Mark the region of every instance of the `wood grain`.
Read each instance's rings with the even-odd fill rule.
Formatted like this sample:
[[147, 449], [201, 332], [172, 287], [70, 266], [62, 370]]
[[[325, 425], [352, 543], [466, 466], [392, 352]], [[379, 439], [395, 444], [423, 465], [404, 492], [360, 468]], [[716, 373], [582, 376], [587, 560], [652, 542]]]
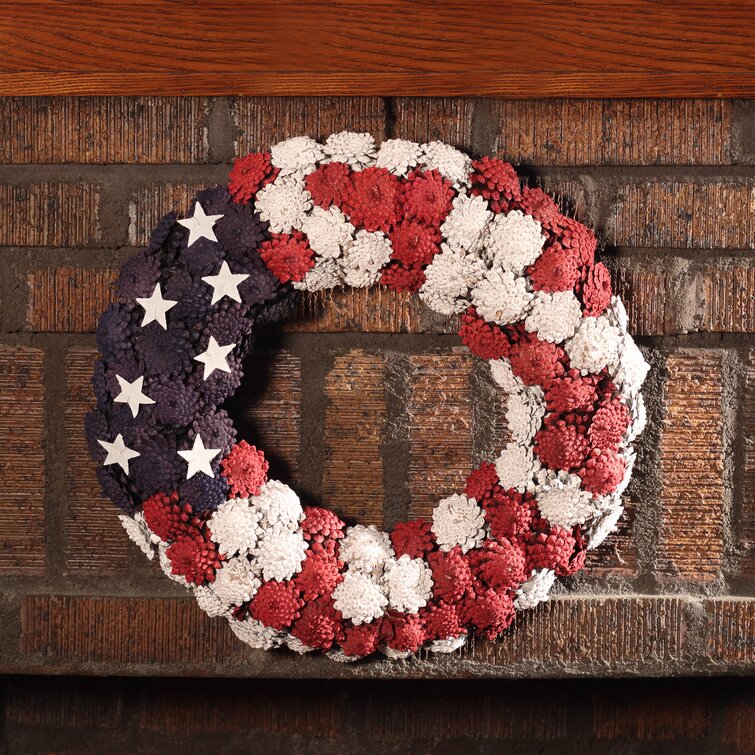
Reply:
[[490, 0], [474, 4], [457, 0], [443, 4], [397, 0], [335, 0], [329, 3], [238, 0], [211, 3], [129, 0], [122, 2], [43, 0], [22, 3], [0, 0], [0, 46], [5, 53], [0, 68], [0, 94], [303, 94], [413, 95], [418, 94], [489, 94], [516, 96], [672, 96], [744, 96], [755, 92], [755, 66], [751, 49], [755, 33], [755, 2], [738, 3], [631, 0], [621, 4], [583, 0], [567, 3], [515, 0], [504, 6]]
[[376, 72], [350, 73], [237, 72], [220, 74], [155, 72], [94, 73], [57, 71], [4, 72], [0, 68], [0, 96], [112, 96], [144, 95], [221, 96], [228, 95], [251, 96], [494, 96], [515, 98], [590, 97], [610, 98], [715, 97], [743, 98], [755, 97], [755, 72], [707, 73], [664, 73], [660, 72], [618, 73], [548, 73], [509, 74], [473, 71], [453, 73]]

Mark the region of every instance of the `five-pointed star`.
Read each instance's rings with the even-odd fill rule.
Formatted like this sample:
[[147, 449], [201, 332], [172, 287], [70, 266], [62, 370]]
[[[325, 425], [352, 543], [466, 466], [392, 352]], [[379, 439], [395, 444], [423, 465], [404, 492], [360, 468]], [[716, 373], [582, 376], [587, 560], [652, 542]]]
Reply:
[[188, 479], [198, 472], [201, 472], [213, 478], [214, 474], [210, 464], [211, 460], [221, 452], [221, 449], [206, 449], [201, 437], [198, 433], [195, 439], [193, 449], [184, 451], [178, 451], [178, 455], [188, 462], [188, 467], [186, 479]]
[[214, 288], [211, 304], [214, 304], [226, 296], [238, 302], [242, 302], [238, 289], [239, 284], [250, 276], [247, 274], [233, 274], [231, 271], [227, 262], [223, 261], [219, 273], [215, 275], [202, 277], [202, 280]]
[[147, 298], [136, 298], [137, 303], [144, 308], [145, 314], [141, 325], [143, 327], [154, 321], [167, 330], [166, 312], [178, 303], [177, 301], [163, 299], [159, 283], [157, 283], [152, 295]]
[[115, 374], [122, 390], [120, 394], [114, 398], [115, 402], [128, 404], [135, 418], [138, 413], [140, 405], [154, 404], [156, 402], [142, 392], [144, 376], [137, 378], [134, 382], [130, 383], [119, 375]]
[[187, 244], [190, 246], [201, 238], [205, 238], [216, 243], [217, 241], [213, 228], [217, 220], [224, 216], [221, 214], [207, 216], [202, 206], [198, 200], [195, 205], [193, 216], [190, 218], [180, 219], [176, 222], [189, 229], [189, 238]]
[[118, 434], [113, 443], [97, 439], [99, 444], [107, 451], [107, 456], [103, 464], [105, 465], [118, 464], [128, 475], [129, 469], [129, 460], [140, 456], [140, 454], [134, 450], [127, 448], [123, 440], [122, 434]]
[[219, 345], [214, 336], [210, 336], [207, 350], [194, 357], [195, 360], [204, 363], [204, 370], [203, 379], [207, 380], [210, 375], [216, 370], [220, 370], [226, 372], [232, 371], [227, 363], [226, 358], [233, 349], [236, 344]]

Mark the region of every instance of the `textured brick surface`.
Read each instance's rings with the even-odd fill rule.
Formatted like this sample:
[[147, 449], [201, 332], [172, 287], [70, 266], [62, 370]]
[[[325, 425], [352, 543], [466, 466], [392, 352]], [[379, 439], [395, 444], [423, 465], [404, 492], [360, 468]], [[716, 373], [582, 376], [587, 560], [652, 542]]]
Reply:
[[410, 515], [415, 516], [428, 516], [439, 500], [454, 493], [463, 493], [464, 482], [472, 467], [472, 401], [471, 374], [473, 359], [465, 355], [437, 354], [431, 355], [414, 355], [410, 357], [411, 379], [411, 394], [407, 411], [409, 426], [409, 481]]
[[225, 621], [214, 621], [198, 609], [193, 599], [177, 598], [172, 599], [104, 598], [65, 596], [29, 596], [24, 599], [22, 607], [20, 649], [24, 656], [36, 655], [45, 660], [123, 664], [128, 663], [164, 664], [169, 663], [198, 664], [226, 659], [236, 659], [251, 651], [236, 639]]
[[243, 439], [263, 450], [270, 464], [270, 476], [296, 484], [299, 480], [299, 460], [301, 437], [301, 359], [285, 350], [274, 354], [262, 353], [254, 355], [246, 365], [245, 378], [239, 390], [227, 408], [234, 418], [239, 440]]
[[307, 135], [315, 139], [324, 139], [331, 134], [344, 130], [371, 132], [379, 142], [384, 130], [384, 102], [379, 98], [273, 98], [241, 98], [236, 102], [234, 118], [239, 130], [236, 153], [242, 155], [252, 151], [269, 151], [270, 147], [279, 141], [294, 136]]
[[617, 530], [610, 534], [598, 548], [588, 551], [585, 565], [584, 576], [590, 578], [601, 578], [632, 577], [637, 575], [638, 569], [638, 551], [634, 533], [635, 521], [638, 503], [624, 495], [625, 511], [617, 526]]
[[0, 112], [0, 163], [150, 163], [197, 162], [207, 157], [205, 133], [205, 101], [197, 98], [162, 98], [150, 97], [128, 98], [24, 98], [6, 99]]
[[641, 165], [727, 164], [731, 162], [731, 103], [718, 100], [478, 100], [461, 98], [399, 98], [396, 102], [396, 120], [394, 131], [405, 138], [421, 141], [440, 139], [467, 149], [475, 149], [475, 130], [481, 131], [494, 150], [513, 162], [540, 165]]
[[287, 330], [303, 332], [419, 332], [423, 329], [422, 316], [426, 311], [417, 296], [405, 293], [398, 293], [382, 287], [373, 287], [368, 289], [343, 288], [318, 292], [305, 292], [300, 298], [297, 312], [285, 326]]
[[14, 574], [43, 575], [45, 568], [45, 516], [43, 499], [45, 494], [44, 389], [43, 351], [25, 346], [0, 345], [0, 447], [2, 454], [0, 461], [0, 478], [2, 482], [0, 493], [0, 574]]
[[184, 216], [188, 212], [192, 198], [199, 190], [215, 183], [210, 181], [200, 182], [183, 181], [169, 184], [154, 183], [140, 187], [129, 201], [128, 210], [129, 220], [128, 239], [130, 244], [136, 246], [144, 246], [148, 241], [152, 231], [163, 216], [171, 211], [175, 211]]
[[497, 100], [494, 109], [500, 123], [495, 148], [513, 162], [528, 162], [538, 165], [649, 165], [726, 164], [731, 162], [731, 141], [730, 137], [731, 103], [718, 100], [538, 100], [529, 101]]
[[16, 185], [0, 183], [0, 245], [33, 246], [93, 246], [100, 240], [101, 234], [98, 223], [100, 196], [98, 188], [87, 182], [69, 183], [51, 181], [47, 182]]
[[612, 281], [614, 293], [620, 296], [627, 312], [631, 333], [638, 335], [655, 335], [665, 333], [673, 324], [672, 319], [667, 312], [668, 299], [665, 295], [659, 296], [659, 291], [665, 292], [668, 287], [668, 275], [666, 270], [655, 272], [640, 268], [624, 267], [612, 270]]
[[[138, 98], [14, 99], [0, 101], [0, 328], [6, 345], [0, 348], [0, 658], [7, 669], [74, 673], [385, 676], [476, 676], [745, 673], [753, 670], [751, 597], [755, 573], [755, 417], [754, 165], [751, 146], [752, 103], [721, 100], [508, 100], [457, 98]], [[111, 299], [117, 265], [132, 246], [143, 246], [160, 218], [171, 209], [186, 213], [192, 195], [225, 175], [233, 155], [264, 148], [294, 133], [322, 137], [345, 128], [422, 141], [442, 139], [478, 154], [497, 153], [524, 165], [522, 176], [596, 229], [634, 334], [656, 362], [645, 392], [650, 426], [638, 445], [637, 474], [618, 531], [588, 557], [586, 570], [495, 644], [482, 641], [452, 657], [338, 666], [317, 658], [252, 652], [189, 601], [131, 546], [120, 528], [115, 507], [101, 499], [80, 426], [91, 397], [89, 382], [97, 317]], [[292, 484], [306, 503], [331, 505], [351, 520], [390, 526], [406, 516], [428, 515], [441, 497], [460, 491], [473, 464], [495, 455], [507, 438], [505, 402], [482, 365], [457, 344], [458, 319], [435, 316], [414, 297], [376, 288], [302, 295], [297, 315], [282, 327], [255, 332], [262, 353], [246, 362], [244, 384], [226, 407], [240, 436], [264, 449], [274, 477]], [[201, 697], [213, 723], [205, 733], [177, 703], [151, 709], [146, 696], [128, 707], [75, 710], [48, 700], [24, 719], [16, 706], [12, 721], [29, 736], [14, 751], [106, 751], [108, 729], [139, 721], [145, 733], [132, 738], [122, 731], [115, 750], [145, 750], [213, 750], [220, 732], [230, 748], [292, 751], [284, 745], [287, 728], [337, 749], [359, 721], [369, 732], [361, 742], [412, 743], [418, 751], [438, 750], [437, 730], [465, 746], [475, 706], [455, 691], [455, 704], [425, 704], [421, 720], [406, 717], [417, 691], [339, 717], [345, 693], [308, 719], [264, 696], [239, 697], [226, 721], [214, 687]], [[539, 721], [507, 697], [482, 698], [481, 738], [515, 743], [533, 738], [557, 744], [593, 727], [608, 749], [663, 739], [694, 752], [722, 739], [731, 752], [743, 752], [751, 726], [705, 715], [705, 705], [693, 696], [665, 707], [639, 698], [631, 714], [616, 713], [609, 698], [575, 714], [570, 701], [557, 698]], [[85, 746], [70, 738], [44, 739], [68, 715], [88, 732], [101, 732]], [[273, 739], [244, 739], [243, 730]]]
[[324, 504], [334, 509], [341, 516], [351, 517], [364, 524], [382, 525], [384, 492], [383, 481], [384, 470], [381, 452], [381, 443], [385, 428], [386, 414], [385, 379], [385, 355], [354, 350], [337, 356], [325, 380], [325, 393], [327, 400], [323, 438], [325, 461], [323, 470], [322, 497]]
[[751, 264], [736, 263], [724, 269], [713, 269], [705, 280], [705, 311], [702, 329], [717, 332], [755, 333], [755, 265]]
[[[21, 613], [21, 650], [27, 664], [62, 663], [71, 668], [86, 668], [88, 664], [115, 664], [121, 673], [141, 664], [155, 664], [167, 671], [198, 666], [239, 670], [238, 662], [255, 661], [247, 670], [258, 669], [263, 654], [237, 641], [224, 621], [208, 618], [189, 598], [110, 598], [41, 595], [24, 597]], [[686, 642], [685, 600], [676, 597], [604, 598], [557, 597], [522, 616], [514, 629], [496, 643], [478, 640], [460, 652], [460, 661], [485, 667], [515, 668], [528, 675], [553, 673], [566, 667], [584, 673], [593, 668], [624, 670], [672, 668], [683, 660]], [[352, 675], [355, 667], [332, 667], [326, 659], [310, 658], [309, 673], [324, 665], [330, 673]], [[291, 658], [279, 653], [275, 658], [280, 672], [290, 666]], [[410, 665], [402, 670], [416, 676], [419, 669]], [[181, 643], [174, 642], [177, 636], [184, 638]]]
[[719, 599], [706, 601], [709, 640], [708, 653], [712, 661], [727, 664], [740, 664], [751, 669], [755, 661], [755, 599], [749, 598], [740, 599]]
[[461, 652], [463, 658], [500, 666], [520, 664], [548, 667], [552, 669], [563, 666], [594, 665], [601, 668], [633, 669], [640, 663], [647, 667], [655, 665], [671, 665], [682, 660], [685, 647], [686, 624], [683, 601], [672, 597], [623, 598], [614, 597], [602, 598], [558, 597], [541, 604], [532, 611], [524, 613], [515, 628], [498, 642], [478, 641]]
[[568, 215], [576, 217], [589, 226], [594, 228], [589, 209], [589, 197], [583, 178], [568, 178], [561, 175], [546, 175], [535, 177], [531, 184], [542, 189], [554, 199], [562, 212]]
[[717, 262], [698, 262], [683, 264], [677, 261], [651, 266], [645, 259], [626, 259], [612, 270], [614, 292], [621, 297], [627, 311], [631, 332], [636, 335], [661, 335], [692, 332], [739, 333], [751, 333], [755, 328], [755, 268], [750, 261], [724, 259]]
[[742, 485], [743, 496], [741, 513], [737, 521], [738, 543], [742, 556], [740, 569], [748, 579], [755, 579], [755, 351], [751, 351], [749, 358], [749, 363], [746, 374], [746, 383], [742, 421], [744, 433], [744, 450], [745, 458]]
[[443, 98], [396, 98], [395, 103], [395, 122], [392, 129], [392, 136], [422, 143], [437, 140], [443, 141], [470, 152], [474, 151], [474, 140], [472, 135], [475, 100], [467, 98], [457, 98], [453, 97]]
[[658, 570], [667, 576], [698, 581], [707, 581], [715, 579], [721, 567], [723, 550], [724, 490], [722, 475], [723, 467], [721, 355], [714, 351], [697, 350], [669, 355], [667, 359], [666, 414], [664, 419], [660, 458], [663, 477], [661, 537], [657, 557]]
[[[710, 264], [693, 267], [687, 274], [675, 275], [669, 270], [650, 271], [637, 260], [612, 270], [614, 290], [622, 298], [628, 313], [631, 331], [637, 335], [663, 335], [689, 331], [750, 333], [755, 331], [755, 266], [729, 260], [722, 265]], [[366, 289], [341, 289], [301, 294], [297, 311], [283, 327], [290, 332], [317, 333], [359, 332], [370, 333], [455, 333], [458, 329], [458, 317], [441, 317], [425, 307], [416, 295], [395, 292], [381, 287]], [[114, 298], [113, 285], [118, 273], [117, 269], [63, 266], [58, 268], [42, 268], [27, 273], [28, 299], [26, 321], [29, 329], [40, 332], [94, 332], [99, 315]]]
[[130, 546], [117, 515], [119, 511], [110, 500], [103, 497], [95, 473], [96, 467], [89, 455], [83, 428], [84, 414], [95, 404], [91, 387], [92, 368], [97, 352], [93, 349], [75, 346], [66, 356], [66, 395], [64, 412], [66, 439], [65, 481], [66, 485], [65, 564], [69, 573], [78, 575], [114, 573], [127, 567]]
[[652, 180], [624, 185], [619, 188], [618, 200], [610, 215], [606, 229], [610, 243], [621, 246], [684, 248], [694, 249], [736, 248], [749, 249], [755, 248], [755, 187], [749, 182], [723, 182], [719, 183], [681, 180], [661, 182]]
[[99, 316], [114, 299], [113, 284], [117, 276], [117, 271], [110, 268], [100, 269], [67, 267], [47, 268], [30, 272], [27, 276], [29, 296], [27, 308], [27, 324], [33, 331], [48, 332], [94, 332]]

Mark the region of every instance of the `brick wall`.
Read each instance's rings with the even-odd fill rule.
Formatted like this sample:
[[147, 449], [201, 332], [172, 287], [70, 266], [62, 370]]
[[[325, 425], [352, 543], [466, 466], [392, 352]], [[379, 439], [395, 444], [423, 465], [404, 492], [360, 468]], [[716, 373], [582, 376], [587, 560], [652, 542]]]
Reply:
[[[397, 676], [677, 674], [745, 672], [755, 665], [755, 186], [755, 105], [736, 101], [517, 101], [438, 99], [5, 99], [0, 105], [0, 432], [0, 670], [58, 673]], [[335, 665], [320, 658], [253, 652], [235, 639], [221, 619], [211, 620], [127, 542], [111, 505], [100, 498], [80, 427], [88, 404], [96, 316], [108, 304], [115, 269], [144, 241], [157, 218], [172, 207], [181, 209], [195, 189], [224, 179], [233, 156], [305, 131], [320, 138], [343, 127], [424, 141], [439, 137], [477, 154], [498, 153], [516, 162], [532, 183], [542, 185], [597, 228], [606, 245], [606, 258], [638, 339], [653, 366], [645, 393], [650, 415], [621, 528], [588, 560], [588, 567], [498, 643], [476, 642], [452, 658], [408, 664]], [[458, 343], [453, 326], [402, 295], [378, 290], [307, 296], [296, 319], [268, 338], [233, 407], [238, 425], [271, 454], [273, 471], [294, 483], [307, 500], [320, 500], [343, 516], [387, 526], [402, 517], [426, 513], [437, 499], [457, 489], [473, 462], [491, 455], [506, 429], [502, 410], [488, 411], [491, 384], [485, 372]]]

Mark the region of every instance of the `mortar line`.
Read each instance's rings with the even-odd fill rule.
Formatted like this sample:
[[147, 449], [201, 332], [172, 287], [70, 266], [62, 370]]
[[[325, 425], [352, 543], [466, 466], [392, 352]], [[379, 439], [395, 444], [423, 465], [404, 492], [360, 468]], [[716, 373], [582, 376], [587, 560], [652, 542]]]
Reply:
[[[619, 185], [644, 180], [675, 182], [685, 181], [732, 182], [748, 185], [753, 182], [753, 166], [744, 164], [667, 164], [663, 165], [587, 164], [547, 164], [522, 161], [513, 163], [521, 177], [540, 176], [553, 179], [563, 176], [574, 179], [587, 174], [605, 184]], [[2, 183], [23, 185], [40, 181], [73, 180], [91, 181], [106, 173], [117, 171], [124, 173], [131, 179], [140, 171], [149, 179], [170, 181], [176, 175], [183, 177], [196, 175], [209, 168], [218, 168], [227, 164], [220, 160], [207, 162], [131, 163], [7, 163], [1, 165], [4, 172]], [[223, 141], [226, 151], [227, 141]]]
[[386, 408], [385, 429], [381, 436], [380, 452], [383, 468], [383, 528], [390, 529], [398, 522], [407, 520], [409, 516], [410, 493], [408, 483], [409, 461], [409, 445], [408, 426], [406, 421], [411, 389], [408, 355], [401, 353], [387, 352], [384, 370], [384, 393]]

